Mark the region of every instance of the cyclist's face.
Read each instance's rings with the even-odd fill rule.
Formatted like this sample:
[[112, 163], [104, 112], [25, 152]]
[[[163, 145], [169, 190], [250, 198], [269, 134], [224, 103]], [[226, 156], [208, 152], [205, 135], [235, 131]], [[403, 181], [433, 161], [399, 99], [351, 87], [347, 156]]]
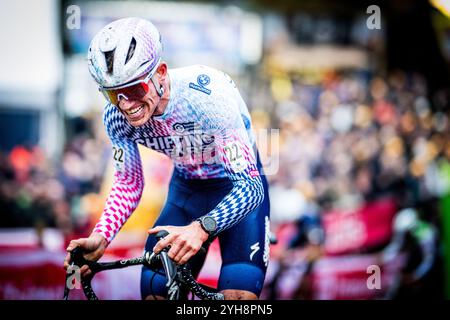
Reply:
[[146, 123], [155, 112], [155, 110], [160, 100], [155, 89], [153, 84], [150, 79], [148, 86], [149, 90], [147, 93], [142, 99], [138, 100], [126, 100], [125, 98], [121, 98], [119, 102], [119, 107], [122, 112], [125, 116], [127, 120], [132, 126], [137, 127], [141, 126]]

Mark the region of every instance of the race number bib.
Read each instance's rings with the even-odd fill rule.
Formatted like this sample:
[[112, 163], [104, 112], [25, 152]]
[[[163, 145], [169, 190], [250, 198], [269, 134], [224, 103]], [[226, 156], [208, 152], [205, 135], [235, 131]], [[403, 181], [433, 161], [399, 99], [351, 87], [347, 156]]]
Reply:
[[244, 157], [243, 154], [242, 148], [239, 142], [235, 141], [228, 143], [224, 148], [225, 155], [229, 162], [231, 167], [235, 173], [238, 173], [244, 171], [247, 167], [247, 162]]
[[124, 149], [119, 147], [113, 147], [113, 157], [115, 169], [122, 172], [124, 169], [124, 157], [125, 159], [124, 153]]

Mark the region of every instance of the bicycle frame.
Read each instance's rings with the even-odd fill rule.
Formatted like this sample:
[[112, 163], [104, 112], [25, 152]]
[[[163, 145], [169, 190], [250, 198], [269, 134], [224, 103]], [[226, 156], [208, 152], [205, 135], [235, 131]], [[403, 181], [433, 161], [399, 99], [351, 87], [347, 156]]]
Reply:
[[[107, 270], [118, 269], [138, 265], [144, 265], [154, 270], [159, 269], [162, 263], [165, 274], [168, 280], [166, 286], [168, 289], [168, 300], [178, 300], [181, 298], [180, 293], [183, 289], [187, 289], [200, 299], [205, 300], [224, 300], [223, 294], [216, 292], [217, 290], [200, 284], [194, 279], [188, 266], [186, 265], [176, 265], [169, 257], [167, 248], [163, 250], [158, 254], [151, 252], [145, 252], [143, 256], [137, 258], [127, 259], [110, 262], [97, 262], [86, 260], [83, 256], [82, 249], [78, 247], [71, 251], [71, 256], [72, 266], [76, 265], [80, 267], [87, 264], [92, 273], [89, 278], [81, 278], [81, 283], [83, 291], [88, 300], [99, 300], [92, 288], [91, 282], [96, 273]], [[70, 290], [67, 286], [67, 274], [63, 300], [68, 300]], [[167, 231], [160, 231], [156, 236], [158, 241], [167, 235]]]

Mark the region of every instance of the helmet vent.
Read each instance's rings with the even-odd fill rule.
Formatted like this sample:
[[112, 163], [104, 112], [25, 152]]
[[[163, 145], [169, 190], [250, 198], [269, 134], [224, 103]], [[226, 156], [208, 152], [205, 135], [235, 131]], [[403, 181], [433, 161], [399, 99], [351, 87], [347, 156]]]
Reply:
[[110, 51], [104, 52], [107, 68], [109, 74], [112, 74], [113, 70], [114, 56], [115, 49]]
[[136, 45], [136, 41], [134, 37], [132, 37], [128, 51], [125, 62], [125, 64], [133, 57], [135, 50]]

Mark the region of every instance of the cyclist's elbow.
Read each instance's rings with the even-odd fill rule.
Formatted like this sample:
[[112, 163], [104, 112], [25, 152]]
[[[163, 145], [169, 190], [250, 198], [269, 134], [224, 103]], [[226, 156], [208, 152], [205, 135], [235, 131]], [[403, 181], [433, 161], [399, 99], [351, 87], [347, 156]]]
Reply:
[[135, 202], [140, 200], [143, 194], [144, 187], [145, 183], [144, 184], [144, 179], [140, 178], [136, 178], [132, 179], [116, 179], [113, 185], [112, 192], [117, 192], [124, 195], [127, 195], [127, 198]]
[[140, 200], [137, 201], [140, 201], [141, 197], [142, 197], [145, 183], [144, 184], [143, 178], [142, 180], [136, 183], [135, 186], [136, 189], [135, 190], [136, 197]]
[[145, 184], [144, 179], [139, 179], [136, 183], [137, 191], [138, 189], [139, 194], [142, 194], [144, 189]]
[[234, 183], [234, 192], [237, 196], [241, 198], [241, 201], [245, 200], [249, 209], [253, 210], [260, 206], [263, 203], [265, 195], [264, 194], [264, 187], [260, 178], [261, 177], [256, 177], [248, 179], [236, 181]]
[[256, 177], [258, 178], [253, 178], [252, 184], [250, 187], [250, 191], [251, 189], [254, 194], [255, 200], [254, 202], [256, 206], [257, 207], [258, 207], [263, 203], [265, 195], [264, 192], [264, 187], [262, 181], [260, 177]]
[[263, 202], [265, 197], [264, 192], [260, 192], [258, 195], [257, 206], [258, 208]]
[[115, 178], [115, 182], [114, 184], [126, 187], [130, 187], [133, 188], [137, 191], [138, 191], [142, 192], [144, 188], [145, 183], [144, 182], [144, 177], [141, 175], [126, 175], [116, 174]]

